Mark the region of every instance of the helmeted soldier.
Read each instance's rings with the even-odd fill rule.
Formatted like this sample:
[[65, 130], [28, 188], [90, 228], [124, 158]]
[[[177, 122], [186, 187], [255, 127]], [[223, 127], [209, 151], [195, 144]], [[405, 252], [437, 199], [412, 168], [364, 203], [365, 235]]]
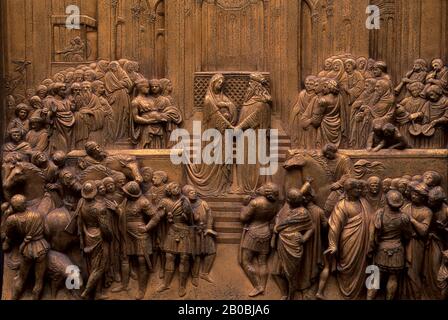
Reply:
[[123, 187], [126, 198], [120, 206], [119, 211], [120, 218], [119, 225], [121, 234], [122, 248], [122, 281], [121, 286], [112, 291], [117, 292], [128, 289], [130, 273], [130, 257], [136, 257], [138, 262], [138, 292], [135, 299], [140, 300], [144, 298], [148, 281], [148, 269], [151, 270], [152, 266], [150, 259], [152, 252], [152, 245], [149, 231], [153, 229], [160, 221], [160, 217], [155, 214], [148, 199], [143, 196], [139, 184], [133, 180]]
[[[387, 193], [386, 197], [387, 205], [376, 212], [371, 231], [370, 242], [370, 248], [374, 263], [380, 268], [381, 276], [388, 275], [386, 299], [390, 300], [394, 298], [398, 287], [398, 278], [400, 274], [404, 269], [405, 265], [405, 253], [404, 242], [412, 235], [412, 229], [409, 216], [401, 212], [401, 208], [404, 202], [402, 194], [396, 190], [392, 190]], [[367, 299], [374, 299], [377, 293], [377, 289], [369, 289]]]
[[[212, 212], [207, 202], [199, 198], [198, 194], [194, 187], [190, 185], [187, 185], [182, 188], [183, 193], [188, 199], [190, 202], [193, 214], [195, 245], [193, 254], [194, 256], [194, 260], [192, 273], [193, 277], [192, 281], [193, 285], [198, 286], [198, 281], [199, 277], [211, 283], [214, 283], [209, 274], [216, 256], [216, 238], [217, 234], [214, 230], [214, 222]], [[200, 274], [201, 264], [201, 260], [203, 260], [202, 271]]]
[[180, 187], [177, 183], [171, 182], [166, 187], [166, 197], [160, 202], [158, 211], [160, 216], [165, 216], [168, 222], [168, 230], [164, 241], [163, 248], [166, 258], [164, 284], [157, 290], [159, 293], [169, 289], [175, 270], [175, 260], [177, 256], [180, 258], [179, 271], [179, 296], [183, 297], [186, 293], [186, 284], [190, 268], [190, 258], [192, 254], [194, 244], [191, 229], [193, 222], [192, 212], [190, 204], [187, 198], [182, 195]]
[[78, 219], [78, 228], [80, 235], [81, 248], [86, 258], [89, 276], [85, 289], [81, 295], [84, 299], [88, 298], [93, 291], [96, 299], [105, 299], [108, 297], [102, 293], [104, 276], [108, 263], [108, 249], [112, 236], [106, 207], [102, 201], [97, 201], [95, 198], [97, 194], [97, 187], [94, 181], [88, 181], [83, 184], [81, 192], [82, 198], [79, 202], [75, 215]]
[[[252, 284], [254, 288], [248, 295], [254, 297], [260, 294], [264, 293], [268, 277], [267, 262], [268, 255], [270, 251], [270, 243], [272, 232], [270, 224], [272, 220], [277, 214], [279, 207], [278, 199], [279, 195], [279, 190], [278, 186], [272, 183], [267, 183], [257, 190], [258, 196], [251, 200], [246, 206], [242, 208], [240, 215], [240, 220], [245, 224], [240, 246], [240, 263], [244, 271]], [[253, 263], [258, 256], [258, 273]]]

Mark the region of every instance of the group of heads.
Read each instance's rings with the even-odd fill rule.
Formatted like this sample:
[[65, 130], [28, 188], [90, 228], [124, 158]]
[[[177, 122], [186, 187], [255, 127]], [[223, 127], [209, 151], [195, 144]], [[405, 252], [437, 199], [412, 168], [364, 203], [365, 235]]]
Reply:
[[376, 61], [373, 59], [368, 59], [364, 57], [356, 57], [350, 54], [343, 54], [339, 55], [335, 55], [325, 59], [323, 67], [323, 71], [330, 71], [339, 72], [343, 71], [348, 74], [352, 74], [354, 70], [358, 70], [362, 72], [369, 71], [376, 77], [380, 76], [384, 73], [387, 73], [387, 64], [383, 61]]
[[401, 207], [407, 200], [417, 205], [427, 205], [430, 207], [436, 208], [446, 201], [446, 194], [441, 186], [442, 178], [438, 172], [431, 170], [421, 175], [405, 175], [401, 177], [393, 178], [386, 178], [382, 180], [376, 176], [372, 176], [365, 180], [354, 179], [350, 178], [345, 180], [344, 189], [347, 195], [356, 197], [360, 197], [369, 193], [376, 196], [380, 194], [386, 195], [386, 199], [393, 208]]
[[339, 83], [335, 80], [330, 78], [311, 75], [306, 77], [305, 82], [305, 88], [308, 93], [313, 92], [317, 94], [321, 94], [325, 95], [330, 93], [335, 94], [336, 94], [340, 91], [340, 87]]
[[144, 95], [152, 94], [153, 95], [160, 95], [168, 96], [172, 94], [173, 88], [172, 81], [166, 78], [158, 79], [153, 79], [149, 80], [145, 78], [140, 78], [142, 79], [137, 80], [135, 84], [138, 92]]

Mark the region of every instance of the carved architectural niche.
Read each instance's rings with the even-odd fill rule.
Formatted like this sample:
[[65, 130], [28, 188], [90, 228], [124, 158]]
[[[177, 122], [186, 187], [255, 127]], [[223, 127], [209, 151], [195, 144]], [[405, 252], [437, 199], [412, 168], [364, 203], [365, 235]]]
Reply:
[[93, 61], [97, 59], [97, 50], [96, 46], [97, 40], [97, 20], [91, 17], [84, 15], [80, 16], [80, 29], [70, 29], [66, 26], [68, 15], [52, 15], [51, 20], [52, 26], [51, 31], [52, 47], [52, 64], [69, 64], [83, 62]]
[[[204, 46], [202, 57], [202, 66], [201, 70], [205, 71], [234, 70], [249, 70], [251, 71], [262, 70], [266, 68], [266, 51], [268, 44], [268, 37], [266, 33], [268, 26], [269, 2], [264, 0], [213, 0], [213, 1], [202, 1], [201, 14], [202, 42]], [[211, 43], [212, 40], [215, 44], [213, 47], [205, 44]], [[252, 33], [251, 30], [258, 30]]]
[[[248, 84], [250, 72], [222, 72], [225, 78], [224, 91], [225, 95], [229, 97], [231, 101], [235, 104], [238, 109], [243, 105], [244, 98]], [[211, 79], [216, 72], [196, 72], [194, 80], [194, 107], [195, 111], [202, 111], [205, 96]], [[269, 80], [269, 73], [261, 73]]]
[[[398, 36], [397, 21], [400, 15], [399, 10], [400, 1], [392, 0], [374, 0], [370, 3], [379, 7], [380, 11], [380, 29], [373, 29], [370, 31], [369, 54], [373, 59], [388, 61], [388, 65], [393, 69], [397, 60], [396, 53], [396, 45], [393, 45], [400, 39], [397, 39]], [[393, 76], [394, 80], [395, 72], [392, 72]]]
[[166, 40], [165, 5], [165, 0], [127, 0], [123, 1], [116, 1], [112, 7], [108, 7], [110, 19], [105, 19], [101, 21], [100, 29], [111, 30], [111, 41], [99, 44], [99, 52], [100, 56], [118, 60], [124, 58], [135, 60], [140, 62], [141, 72], [151, 78], [163, 78], [166, 74]]

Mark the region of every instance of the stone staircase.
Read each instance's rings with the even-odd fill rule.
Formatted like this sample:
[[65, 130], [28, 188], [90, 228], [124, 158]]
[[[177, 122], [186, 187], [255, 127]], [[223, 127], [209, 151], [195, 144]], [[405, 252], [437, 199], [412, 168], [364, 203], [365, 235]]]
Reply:
[[[240, 211], [243, 205], [242, 203], [245, 195], [223, 194], [222, 196], [214, 197], [204, 198], [209, 204], [213, 214], [215, 222], [215, 228], [218, 233], [217, 242], [225, 244], [239, 244], [240, 242], [243, 226], [239, 219]], [[290, 138], [284, 134], [279, 136], [279, 147], [278, 145], [279, 161], [280, 165], [283, 163], [287, 155], [287, 152], [290, 148]]]
[[215, 222], [215, 229], [218, 233], [217, 239], [218, 243], [233, 244], [239, 244], [243, 226], [240, 221], [239, 217], [244, 195], [235, 195], [227, 194], [220, 197], [216, 197], [204, 198], [209, 204], [213, 214]]
[[[245, 195], [227, 194], [221, 196], [203, 198], [209, 203], [213, 213], [215, 222], [215, 228], [218, 233], [217, 242], [225, 244], [239, 244], [243, 227], [239, 219], [240, 211], [243, 205], [242, 203]], [[276, 151], [278, 154], [279, 166], [281, 166], [286, 158], [288, 150], [290, 149], [290, 138], [287, 136], [282, 129], [279, 133], [278, 148]], [[123, 140], [116, 142], [113, 148], [117, 150], [130, 149], [134, 148], [129, 140]], [[193, 150], [193, 145], [191, 140], [191, 145], [186, 149]]]

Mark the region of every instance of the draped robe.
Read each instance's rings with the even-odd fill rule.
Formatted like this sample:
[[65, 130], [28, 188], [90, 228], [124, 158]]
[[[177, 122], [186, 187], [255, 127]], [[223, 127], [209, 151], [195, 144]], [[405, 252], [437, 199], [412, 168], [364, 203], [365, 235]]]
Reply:
[[[220, 194], [226, 192], [230, 181], [231, 165], [225, 163], [223, 154], [223, 158], [222, 164], [190, 164], [186, 166], [188, 183], [194, 185], [199, 194], [203, 195]], [[204, 100], [203, 111], [203, 131], [212, 128], [217, 130], [224, 136], [226, 129], [232, 128], [232, 122], [236, 121], [237, 113], [236, 107], [230, 99], [222, 92], [218, 93], [213, 92], [213, 78]], [[222, 103], [228, 104], [232, 118], [230, 123], [223, 115], [218, 104]], [[224, 140], [221, 147], [225, 150]]]
[[333, 143], [337, 146], [341, 144], [343, 126], [341, 120], [341, 113], [345, 108], [342, 97], [342, 95], [337, 95], [329, 94], [324, 96], [318, 101], [319, 107], [313, 110], [316, 121], [320, 121], [317, 131], [317, 147], [320, 148], [329, 143]]
[[345, 73], [341, 81], [346, 90], [348, 94], [349, 99], [348, 103], [351, 104], [360, 96], [363, 91], [364, 87], [364, 79], [362, 75], [359, 71], [355, 70], [354, 70], [352, 74], [349, 74]]
[[88, 141], [95, 141], [104, 146], [104, 140], [102, 131], [106, 117], [99, 100], [97, 96], [93, 94], [91, 94], [89, 101], [82, 106], [75, 114], [75, 122], [73, 135], [75, 147], [79, 149], [83, 148], [85, 143]]
[[442, 298], [440, 290], [438, 286], [438, 275], [443, 259], [443, 252], [446, 248], [447, 232], [446, 227], [448, 223], [448, 207], [445, 203], [437, 210], [433, 210], [433, 217], [429, 229], [429, 237], [426, 245], [426, 249], [423, 266], [424, 281], [424, 285], [427, 296], [434, 299]]
[[418, 221], [422, 226], [421, 228], [417, 228], [413, 225], [414, 234], [407, 244], [405, 249], [406, 257], [406, 264], [407, 270], [404, 277], [403, 290], [402, 294], [408, 299], [419, 299], [421, 296], [423, 287], [422, 284], [423, 269], [425, 246], [427, 239], [429, 226], [432, 219], [432, 211], [428, 208], [424, 206], [416, 207], [411, 202], [402, 207], [403, 214], [404, 213]]
[[129, 77], [123, 69], [119, 68], [116, 72], [108, 71], [105, 76], [104, 80], [107, 93], [108, 101], [112, 108], [113, 112], [113, 121], [114, 125], [113, 132], [113, 140], [116, 141], [129, 135], [130, 117], [130, 98], [128, 93], [133, 84]]
[[42, 129], [38, 131], [31, 129], [27, 134], [25, 140], [30, 144], [31, 148], [35, 151], [47, 152], [48, 150], [48, 146], [49, 142], [48, 131], [47, 129]]
[[[243, 131], [247, 129], [252, 129], [256, 131], [257, 146], [260, 142], [258, 132], [259, 129], [270, 129], [271, 119], [271, 108], [269, 104], [271, 97], [266, 91], [264, 95], [256, 95], [254, 96], [244, 103], [240, 113], [240, 119], [238, 125]], [[252, 193], [264, 182], [259, 173], [260, 165], [257, 159], [256, 164], [249, 164], [248, 159], [249, 149], [253, 149], [249, 152], [254, 152], [254, 146], [249, 146], [248, 143], [244, 143], [244, 164], [239, 164], [236, 166], [237, 182], [239, 189], [245, 193]], [[258, 158], [258, 147], [255, 148]]]
[[434, 127], [435, 131], [434, 136], [426, 137], [421, 138], [421, 148], [428, 148], [445, 149], [448, 144], [448, 139], [446, 130], [443, 125], [447, 126], [448, 122], [448, 97], [443, 96], [436, 102], [428, 101], [424, 104], [422, 112], [424, 113], [424, 123], [429, 123], [435, 120], [439, 121], [439, 125]]
[[303, 290], [308, 288], [312, 285], [314, 281], [318, 279], [320, 272], [322, 266], [323, 268], [323, 257], [322, 234], [324, 231], [324, 227], [327, 223], [324, 211], [320, 207], [313, 203], [309, 203], [307, 207], [313, 222], [314, 232], [311, 238], [303, 245], [303, 253], [304, 259], [301, 260], [300, 265], [300, 272], [297, 277], [298, 279], [298, 290]]
[[49, 146], [50, 153], [60, 150], [60, 151], [67, 152], [71, 150], [72, 146], [72, 136], [73, 128], [75, 121], [75, 117], [71, 110], [70, 102], [65, 99], [63, 100], [52, 97], [44, 102], [45, 106], [48, 110], [52, 110], [53, 105], [55, 107], [55, 111], [53, 114], [53, 125], [52, 123], [53, 128], [51, 129], [49, 134], [50, 138], [50, 148]]
[[362, 149], [366, 147], [367, 138], [370, 133], [370, 126], [366, 125], [365, 119], [363, 115], [362, 111], [360, 111], [361, 106], [366, 104], [373, 98], [374, 88], [369, 89], [371, 90], [366, 89], [358, 98], [352, 105], [351, 110], [350, 122], [351, 130], [349, 145], [352, 148], [358, 149]]
[[[415, 148], [419, 148], [421, 145], [421, 137], [416, 137], [410, 134], [409, 129], [412, 125], [412, 121], [409, 120], [409, 116], [414, 113], [423, 112], [423, 107], [426, 100], [420, 97], [415, 98], [411, 96], [405, 98], [400, 102], [395, 115], [396, 122], [399, 124], [399, 128], [400, 132], [411, 145]], [[413, 122], [417, 123], [420, 122], [416, 120]]]
[[337, 279], [340, 290], [344, 297], [350, 299], [358, 297], [365, 284], [365, 271], [367, 264], [367, 254], [369, 246], [369, 227], [371, 216], [373, 212], [370, 206], [366, 200], [362, 198], [359, 201], [361, 210], [358, 214], [352, 217], [348, 215], [350, 203], [347, 199], [342, 199], [335, 207], [329, 219], [329, 246], [337, 249], [336, 265], [337, 269]]
[[307, 92], [306, 90], [302, 90], [299, 94], [296, 102], [292, 109], [290, 118], [291, 138], [292, 144], [294, 148], [305, 149], [307, 148], [306, 140], [307, 130], [310, 130], [311, 128], [304, 129], [301, 125], [302, 119], [307, 109], [313, 100], [314, 97], [316, 96], [314, 92]]
[[[276, 253], [278, 256], [280, 268], [276, 271], [283, 271], [288, 278], [295, 287], [294, 289], [297, 289], [299, 274], [303, 271], [300, 269], [301, 261], [310, 258], [304, 254], [304, 244], [298, 243], [299, 233], [302, 237], [309, 230], [314, 228], [313, 220], [308, 210], [302, 207], [300, 208], [291, 209], [287, 203], [284, 206], [277, 215], [275, 221], [275, 229], [278, 233], [277, 249]], [[312, 242], [312, 237], [307, 242]]]

